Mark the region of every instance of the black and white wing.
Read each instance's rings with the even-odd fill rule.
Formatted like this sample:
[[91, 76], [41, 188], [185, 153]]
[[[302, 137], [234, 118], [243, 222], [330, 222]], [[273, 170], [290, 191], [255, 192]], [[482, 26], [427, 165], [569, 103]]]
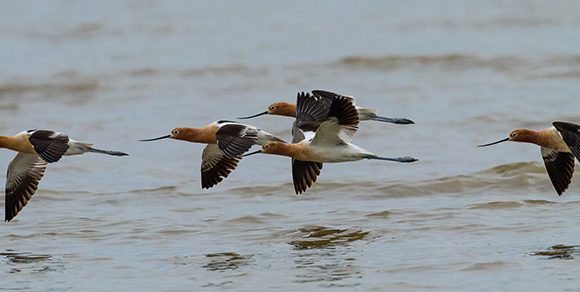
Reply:
[[[331, 103], [327, 99], [315, 97], [309, 93], [301, 92], [297, 94], [296, 117], [293, 127], [294, 136], [299, 135], [299, 137], [308, 136], [305, 132], [315, 132], [323, 121], [328, 117]], [[299, 139], [294, 137], [293, 142]], [[301, 134], [297, 131], [303, 132]]]
[[202, 154], [201, 175], [201, 180], [202, 188], [208, 189], [219, 183], [231, 173], [237, 166], [241, 158], [237, 157], [230, 158], [225, 155], [216, 144], [208, 144], [204, 149]]
[[9, 165], [7, 175], [5, 194], [5, 221], [9, 221], [13, 219], [28, 202], [37, 190], [39, 182], [43, 176], [47, 165], [47, 162], [40, 157], [34, 154], [18, 153]]
[[245, 125], [234, 123], [227, 123], [229, 124], [222, 125], [216, 133], [217, 143], [220, 149], [226, 157], [233, 158], [239, 157], [246, 152], [255, 144], [258, 139], [258, 131], [256, 128]]
[[30, 132], [29, 140], [32, 145], [39, 156], [47, 162], [51, 163], [59, 161], [69, 148], [68, 141], [69, 143], [69, 137], [65, 134], [60, 133], [52, 131], [44, 130], [37, 130]]
[[307, 190], [317, 180], [317, 176], [319, 175], [322, 168], [324, 164], [317, 162], [303, 161], [292, 159], [292, 171], [293, 181], [294, 187], [296, 194], [300, 194]]
[[[308, 93], [298, 93], [297, 100], [296, 121], [293, 123], [292, 132], [293, 137], [292, 142], [297, 143], [304, 140], [308, 141], [314, 138], [316, 132], [323, 121], [327, 119], [332, 102], [332, 100], [322, 97], [317, 97]], [[307, 190], [316, 180], [324, 164], [318, 162], [304, 161], [292, 159], [292, 172], [294, 187], [296, 194], [300, 194]]]
[[359, 118], [357, 110], [354, 105], [349, 99], [342, 97], [336, 97], [333, 101], [328, 113], [328, 118], [320, 125], [312, 142], [313, 145], [317, 144], [320, 145], [331, 145], [342, 144], [350, 142], [358, 129]]
[[569, 185], [571, 181], [574, 171], [575, 164], [574, 157], [571, 153], [565, 152], [559, 152], [545, 147], [541, 147], [541, 153], [550, 179], [558, 195], [562, 195]]

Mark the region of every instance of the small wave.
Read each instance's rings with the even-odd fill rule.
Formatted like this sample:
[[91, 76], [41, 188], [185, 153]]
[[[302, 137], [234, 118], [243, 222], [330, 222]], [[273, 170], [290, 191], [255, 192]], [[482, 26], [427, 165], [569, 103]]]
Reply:
[[374, 69], [389, 70], [393, 70], [410, 67], [436, 67], [458, 70], [487, 68], [500, 71], [510, 71], [514, 69], [529, 65], [529, 62], [523, 59], [509, 56], [489, 58], [483, 58], [475, 56], [460, 54], [446, 54], [444, 55], [394, 55], [378, 57], [358, 56], [353, 56], [345, 57], [336, 62], [336, 65], [343, 66]]
[[571, 71], [560, 72], [552, 73], [548, 73], [541, 75], [534, 76], [537, 78], [557, 79], [580, 79], [580, 70], [573, 70]]
[[126, 193], [149, 193], [168, 192], [174, 192], [178, 189], [177, 188], [176, 186], [163, 186], [155, 188], [137, 189], [131, 190]]
[[546, 174], [545, 168], [540, 163], [534, 162], [524, 162], [520, 163], [504, 164], [469, 175], [461, 175], [422, 181], [394, 181], [382, 184], [373, 189], [379, 192], [370, 195], [382, 197], [386, 196], [393, 197], [422, 196], [440, 194], [458, 194], [462, 195], [473, 194], [480, 194], [483, 192], [497, 192], [501, 193], [512, 190], [516, 190], [520, 193], [539, 192], [552, 192], [552, 187]]
[[517, 162], [519, 163], [502, 164], [483, 171], [476, 173], [482, 175], [492, 175], [499, 174], [505, 177], [508, 176], [513, 176], [518, 175], [522, 173], [544, 173], [545, 171], [544, 166], [537, 162]]
[[95, 99], [95, 94], [90, 94], [99, 89], [100, 85], [97, 79], [85, 79], [61, 80], [53, 80], [46, 82], [37, 83], [33, 81], [29, 82], [13, 81], [0, 84], [0, 98], [7, 98], [5, 108], [16, 111], [20, 109], [19, 105], [21, 101], [45, 101], [48, 97], [52, 101], [65, 103], [68, 105], [83, 105]]
[[556, 204], [556, 202], [544, 200], [524, 200], [523, 203], [527, 205], [541, 205]]
[[509, 268], [513, 268], [519, 265], [515, 263], [511, 263], [503, 261], [495, 261], [493, 262], [492, 262], [475, 263], [464, 269], [462, 270], [465, 271], [482, 271], [495, 270]]
[[270, 219], [275, 219], [286, 218], [287, 216], [280, 214], [279, 214], [268, 212], [253, 216], [249, 215], [243, 216], [233, 219], [227, 221], [228, 223], [243, 224], [261, 224], [266, 222]]
[[247, 196], [270, 196], [281, 192], [286, 189], [290, 190], [292, 187], [292, 183], [285, 183], [280, 185], [274, 186], [261, 186], [257, 185], [248, 187], [238, 187], [230, 189], [227, 191], [235, 194], [239, 194]]
[[516, 74], [528, 79], [576, 79], [580, 78], [580, 55], [552, 56], [540, 59], [527, 59], [516, 56], [509, 56], [483, 57], [456, 53], [454, 54], [432, 55], [398, 55], [376, 56], [350, 56], [344, 57], [330, 64], [352, 69], [387, 70], [395, 71], [394, 70], [426, 68], [433, 68], [439, 70], [479, 70], [484, 69], [503, 73]]
[[387, 210], [384, 211], [376, 212], [375, 212], [367, 214], [366, 215], [367, 218], [382, 219], [384, 219], [389, 218], [395, 214], [395, 212]]
[[469, 209], [507, 209], [518, 208], [524, 205], [523, 203], [514, 201], [493, 201], [495, 202], [490, 202], [478, 204], [474, 204], [470, 206], [469, 205]]
[[[310, 191], [299, 197], [305, 200], [317, 198], [308, 194], [312, 193], [332, 193], [336, 196], [342, 194], [350, 196], [357, 194], [371, 198], [382, 198], [387, 196], [392, 198], [403, 197], [425, 196], [441, 194], [458, 194], [462, 195], [479, 194], [486, 192], [504, 193], [508, 191], [516, 190], [520, 193], [542, 192], [553, 193], [552, 186], [546, 173], [545, 167], [538, 162], [523, 162], [500, 165], [468, 175], [461, 175], [418, 181], [401, 180], [379, 181], [358, 181], [354, 183], [346, 181], [338, 182], [324, 182], [316, 183]], [[291, 191], [292, 187], [291, 183], [286, 183], [276, 186], [257, 186], [236, 188], [228, 190], [233, 193], [254, 196], [274, 195], [280, 193], [286, 194]]]
[[265, 222], [262, 217], [257, 216], [245, 215], [247, 216], [242, 216], [228, 221], [229, 223], [246, 224], [261, 224]]
[[197, 69], [193, 69], [180, 71], [180, 75], [186, 77], [194, 76], [213, 75], [236, 74], [240, 74], [263, 75], [269, 72], [267, 68], [251, 68], [245, 65], [241, 65], [231, 64], [232, 65], [216, 66], [210, 66], [203, 68]]
[[67, 29], [57, 30], [38, 30], [30, 32], [27, 35], [34, 38], [45, 38], [54, 40], [57, 39], [84, 39], [96, 36], [99, 33], [103, 31], [103, 27], [101, 24], [93, 22], [86, 22], [78, 25]]
[[44, 94], [53, 94], [55, 95], [61, 93], [75, 93], [93, 91], [99, 88], [99, 84], [97, 80], [79, 80], [77, 81], [46, 83], [31, 83], [11, 82], [5, 83], [0, 85], [0, 95], [19, 94], [30, 92], [40, 92]]

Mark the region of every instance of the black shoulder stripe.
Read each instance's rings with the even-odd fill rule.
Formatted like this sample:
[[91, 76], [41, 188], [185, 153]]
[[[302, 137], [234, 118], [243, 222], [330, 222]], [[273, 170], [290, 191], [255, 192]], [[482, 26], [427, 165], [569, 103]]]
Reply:
[[51, 163], [59, 161], [69, 148], [68, 144], [69, 140], [68, 135], [56, 133], [52, 131], [38, 130], [33, 132], [29, 139], [30, 142], [33, 146], [38, 155], [47, 162]]
[[561, 134], [563, 139], [570, 149], [576, 158], [580, 161], [580, 126], [572, 123], [562, 122], [554, 122], [553, 124], [556, 128]]
[[226, 120], [220, 120], [216, 122], [218, 123], [216, 124], [231, 123], [235, 123], [234, 121]]
[[243, 125], [235, 124], [227, 125], [221, 127], [216, 134], [217, 141], [218, 146], [225, 156], [231, 158], [239, 157], [250, 149], [256, 142], [258, 138], [258, 134], [257, 130]]

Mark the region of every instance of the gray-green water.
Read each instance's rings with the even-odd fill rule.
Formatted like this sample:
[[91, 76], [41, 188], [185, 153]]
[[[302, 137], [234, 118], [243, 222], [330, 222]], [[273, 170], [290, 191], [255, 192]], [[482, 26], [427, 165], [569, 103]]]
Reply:
[[[325, 290], [329, 288], [360, 291], [475, 290], [577, 290], [580, 285], [580, 234], [579, 230], [580, 178], [575, 179], [563, 198], [556, 196], [542, 165], [538, 146], [512, 143], [478, 150], [475, 145], [505, 137], [513, 128], [543, 129], [556, 119], [580, 123], [580, 19], [577, 1], [283, 1], [4, 1], [0, 2], [0, 133], [7, 135], [28, 129], [53, 129], [102, 148], [121, 150], [132, 154], [125, 158], [91, 155], [68, 157], [49, 167], [36, 195], [13, 222], [0, 224], [0, 290], [154, 290], [158, 291], [241, 290]], [[199, 171], [202, 145], [173, 141], [140, 143], [136, 140], [164, 135], [177, 126], [202, 126], [216, 120], [257, 113], [275, 100], [293, 101], [297, 91], [322, 88], [357, 96], [358, 104], [375, 108], [384, 115], [412, 118], [417, 125], [401, 126], [369, 122], [362, 123], [354, 143], [385, 156], [413, 155], [421, 161], [407, 165], [375, 161], [325, 165], [317, 184], [303, 196], [293, 195], [289, 158], [266, 156], [247, 157], [229, 178], [210, 191], [200, 189]], [[249, 122], [278, 135], [289, 137], [291, 120], [280, 117], [261, 117]], [[5, 169], [15, 153], [0, 150], [0, 167]]]

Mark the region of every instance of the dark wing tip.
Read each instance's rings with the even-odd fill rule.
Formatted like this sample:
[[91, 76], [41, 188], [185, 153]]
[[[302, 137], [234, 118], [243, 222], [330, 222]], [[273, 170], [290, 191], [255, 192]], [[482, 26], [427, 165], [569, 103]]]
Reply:
[[21, 183], [13, 189], [6, 189], [5, 212], [5, 221], [8, 222], [12, 220], [28, 203], [38, 188], [39, 181], [34, 178], [30, 177], [25, 177]]
[[328, 114], [329, 117], [337, 117], [339, 125], [347, 125], [358, 126], [359, 121], [359, 117], [358, 112], [352, 101], [345, 97], [340, 96], [334, 99]]
[[323, 122], [328, 116], [328, 111], [330, 107], [326, 101], [329, 99], [316, 97], [309, 93], [303, 92], [299, 92], [297, 97], [296, 110], [296, 126], [300, 129], [306, 131], [313, 131], [317, 129], [321, 122]]
[[561, 196], [567, 189], [571, 182], [573, 176], [575, 164], [574, 157], [571, 153], [561, 152], [556, 152], [555, 156], [544, 157], [544, 160], [548, 175], [553, 186], [559, 196]]
[[313, 183], [317, 181], [317, 176], [319, 175], [323, 165], [322, 163], [296, 160], [292, 160], [292, 170], [295, 194], [301, 194], [311, 187]]

